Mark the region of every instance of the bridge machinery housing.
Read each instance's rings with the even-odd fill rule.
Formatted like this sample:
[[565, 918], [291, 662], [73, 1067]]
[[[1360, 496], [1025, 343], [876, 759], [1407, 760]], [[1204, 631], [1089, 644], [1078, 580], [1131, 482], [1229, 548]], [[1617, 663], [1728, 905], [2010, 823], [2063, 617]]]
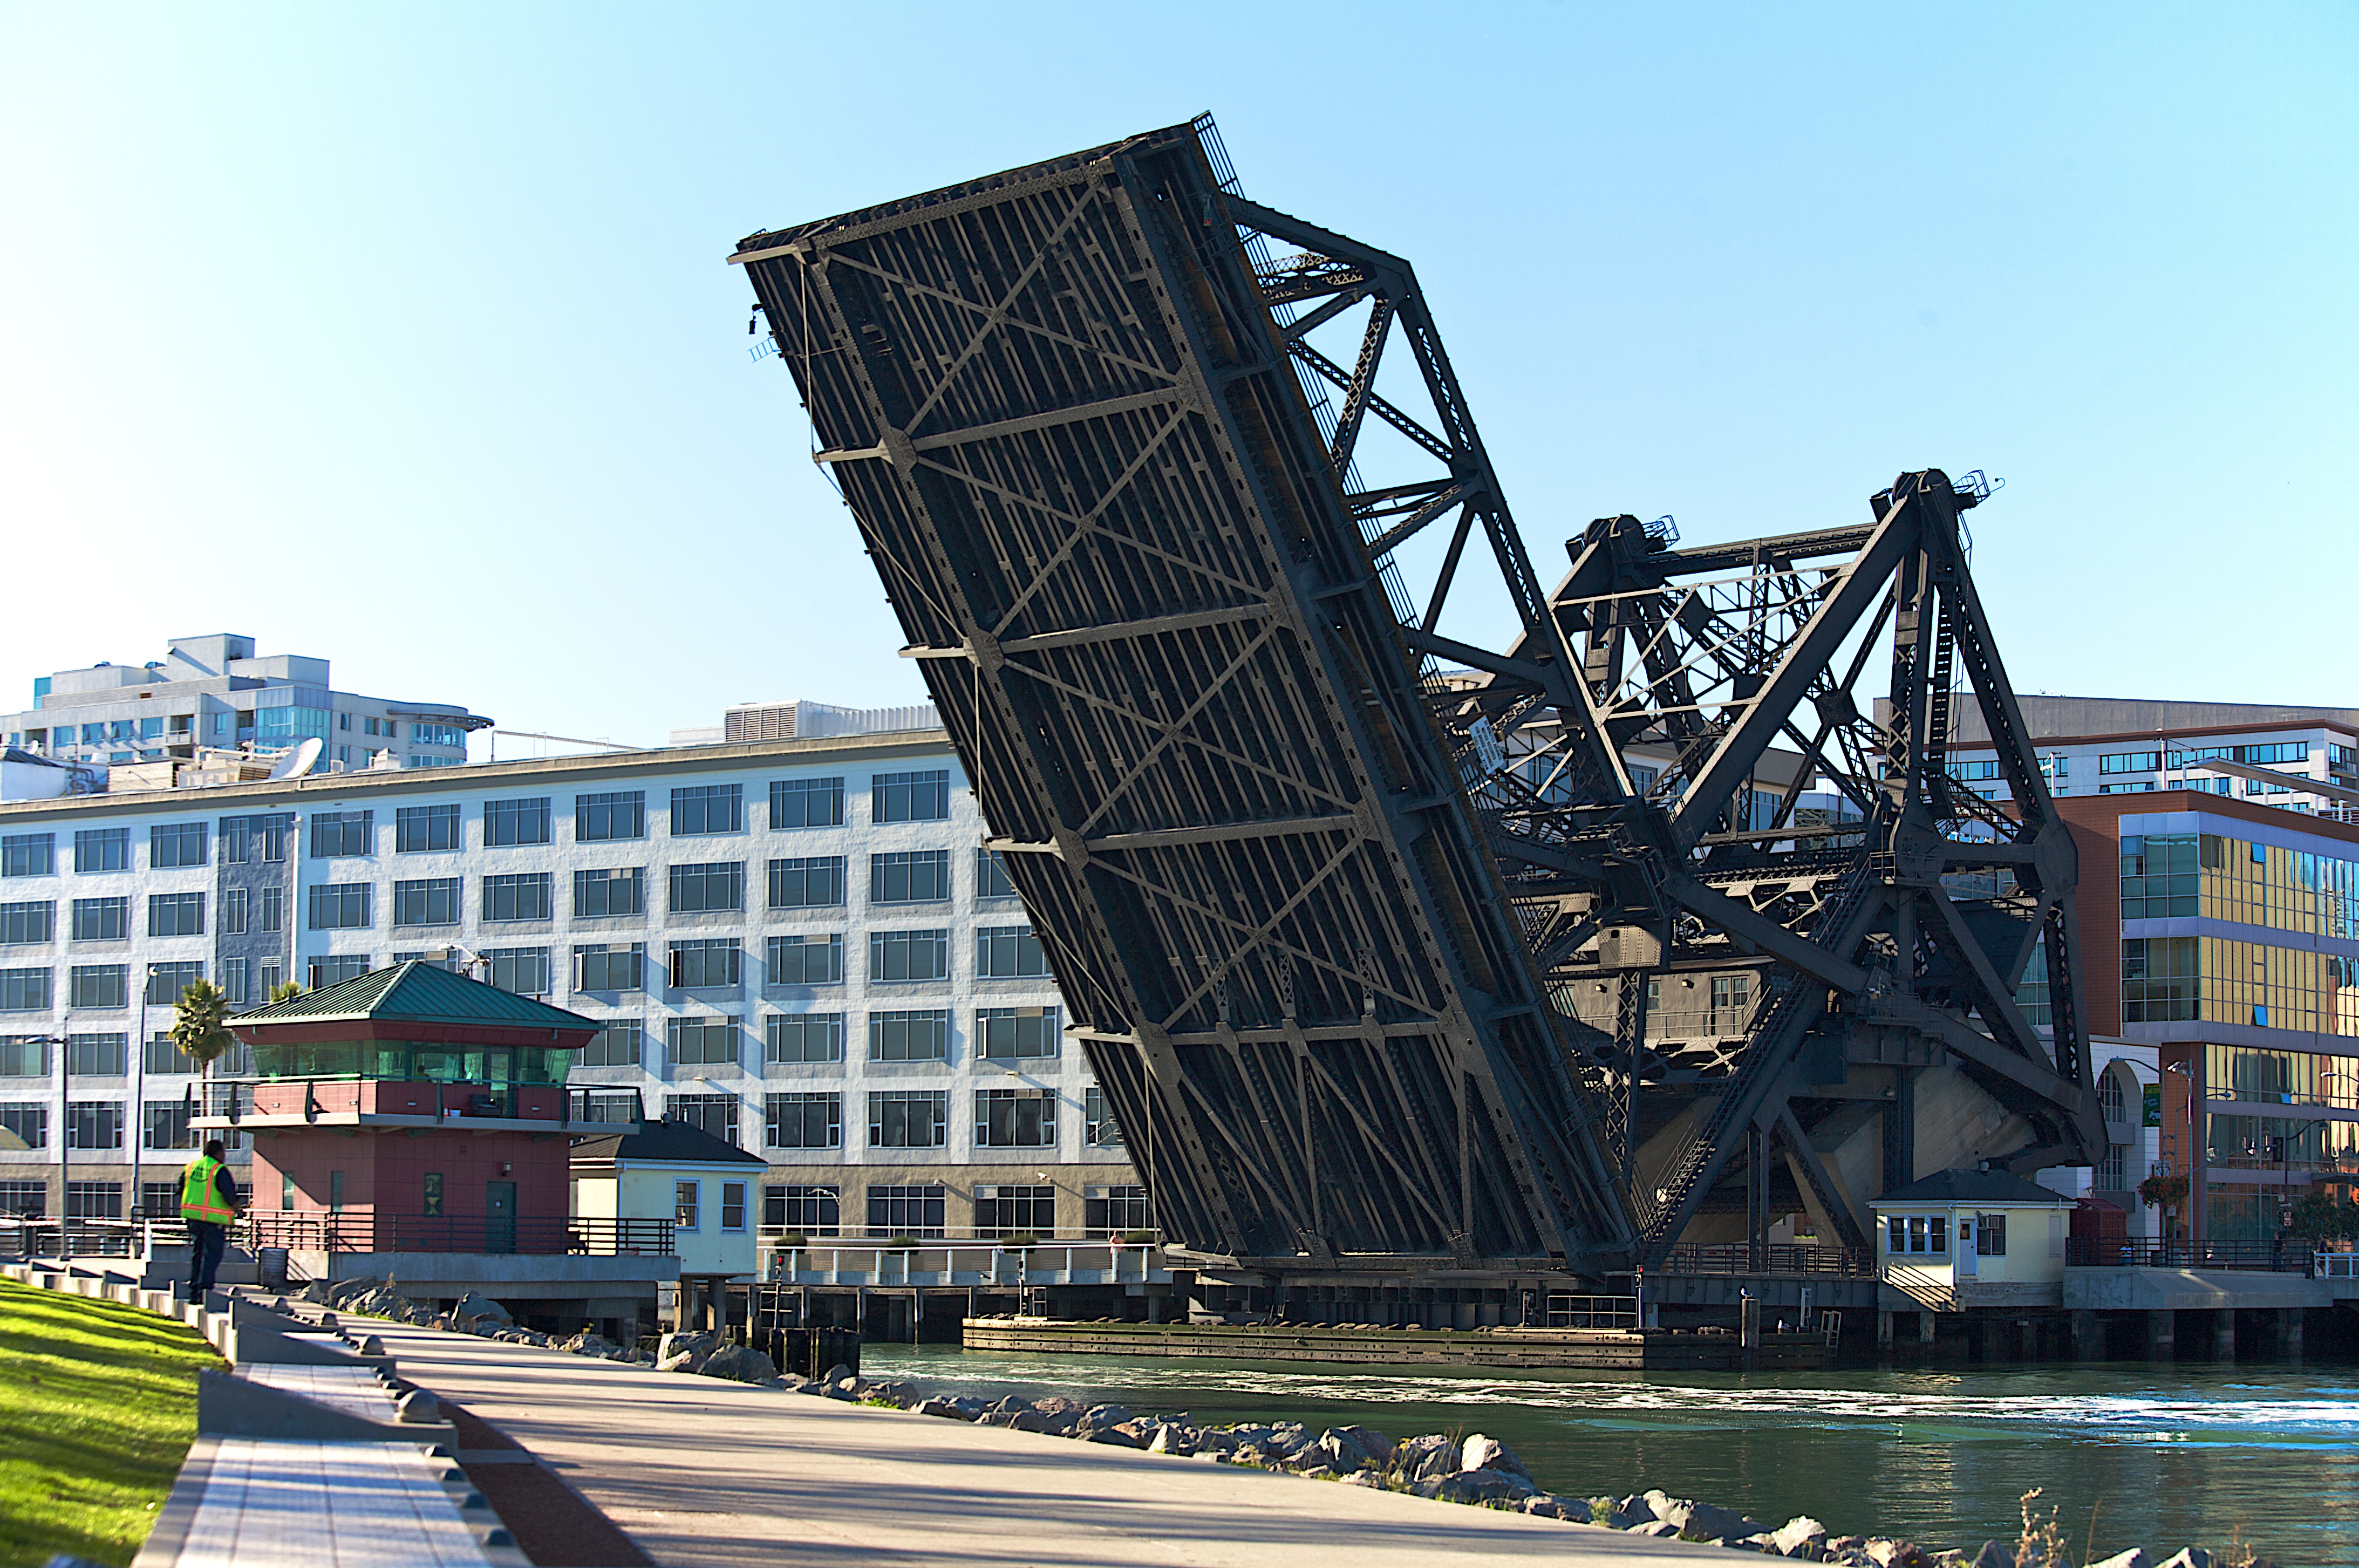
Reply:
[[[2084, 1162], [2102, 1141], [2078, 1000], [2071, 840], [2052, 811], [1969, 572], [1960, 517], [1987, 492], [1934, 471], [1902, 474], [1857, 527], [1681, 550], [1672, 529], [1616, 517], [1590, 526], [1552, 593], [1535, 572], [1413, 271], [1406, 260], [1245, 200], [1207, 119], [744, 242], [737, 247], [766, 321], [962, 760], [1168, 1236], [1215, 1279], [1273, 1289], [1555, 1284], [1662, 1264], [1678, 1243], [1767, 1238], [1771, 1215], [1807, 1213], [1827, 1241], [1865, 1247], [1868, 1199], [1949, 1162]], [[1997, 810], [1950, 777], [1946, 744], [1961, 702], [1979, 704], [2017, 805]], [[1519, 628], [1505, 652], [1445, 636], [1444, 611], [1480, 592]], [[2027, 974], [2046, 976], [2044, 1026], [2017, 1000]], [[1672, 999], [1694, 985], [1712, 999], [1705, 1029]]]

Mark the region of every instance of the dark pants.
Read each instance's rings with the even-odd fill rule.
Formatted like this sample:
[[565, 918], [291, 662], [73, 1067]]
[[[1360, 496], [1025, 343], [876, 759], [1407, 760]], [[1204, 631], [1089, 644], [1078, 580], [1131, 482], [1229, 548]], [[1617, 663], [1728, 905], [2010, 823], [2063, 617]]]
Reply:
[[199, 1301], [214, 1288], [215, 1277], [223, 1256], [227, 1233], [226, 1225], [190, 1219], [187, 1224], [191, 1244], [190, 1300]]

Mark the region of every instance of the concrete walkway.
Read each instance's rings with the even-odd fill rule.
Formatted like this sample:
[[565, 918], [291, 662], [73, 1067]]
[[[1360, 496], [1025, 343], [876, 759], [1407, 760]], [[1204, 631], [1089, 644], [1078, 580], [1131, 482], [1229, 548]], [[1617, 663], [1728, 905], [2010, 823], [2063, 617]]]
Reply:
[[1506, 1560], [1630, 1567], [1662, 1561], [1730, 1563], [1726, 1551], [1405, 1496], [802, 1396], [683, 1374], [666, 1374], [527, 1346], [370, 1321], [409, 1379], [494, 1424], [560, 1474], [666, 1568], [710, 1564], [1049, 1565], [1053, 1568], [1407, 1568]]

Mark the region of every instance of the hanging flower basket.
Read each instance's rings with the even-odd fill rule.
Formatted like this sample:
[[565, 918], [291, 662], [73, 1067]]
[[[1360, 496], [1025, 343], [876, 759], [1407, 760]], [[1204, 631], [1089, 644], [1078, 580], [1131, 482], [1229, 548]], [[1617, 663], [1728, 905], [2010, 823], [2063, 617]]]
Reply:
[[2189, 1179], [2184, 1176], [2150, 1176], [2140, 1182], [2136, 1190], [2138, 1196], [2147, 1206], [2174, 1209], [2185, 1202], [2190, 1191]]

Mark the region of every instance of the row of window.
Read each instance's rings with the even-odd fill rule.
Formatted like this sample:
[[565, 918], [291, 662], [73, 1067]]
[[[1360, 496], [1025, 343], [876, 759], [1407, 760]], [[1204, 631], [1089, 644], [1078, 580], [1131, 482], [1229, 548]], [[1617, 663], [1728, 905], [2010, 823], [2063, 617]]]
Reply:
[[[125, 1148], [125, 1105], [114, 1101], [72, 1101], [68, 1103], [65, 1122], [65, 1147], [69, 1149], [115, 1150]], [[200, 1140], [190, 1126], [192, 1105], [186, 1100], [147, 1101], [142, 1108], [141, 1147], [154, 1151], [195, 1149]], [[51, 1105], [38, 1102], [0, 1101], [0, 1130], [21, 1141], [21, 1146], [31, 1150], [49, 1148]]]
[[[947, 1189], [940, 1184], [869, 1186], [864, 1191], [866, 1235], [882, 1239], [903, 1235], [917, 1239], [938, 1239], [946, 1236]], [[1055, 1187], [1048, 1185], [984, 1184], [974, 1188], [973, 1229], [986, 1237], [1023, 1233], [1048, 1235], [1057, 1230]], [[761, 1224], [766, 1227], [816, 1238], [842, 1235], [840, 1190], [832, 1185], [782, 1184], [764, 1186]], [[1086, 1188], [1083, 1199], [1083, 1230], [1108, 1235], [1147, 1229], [1150, 1223], [1147, 1192], [1139, 1184]]]
[[[945, 902], [952, 897], [949, 851], [883, 853], [870, 856], [869, 900], [874, 906]], [[841, 856], [772, 859], [767, 865], [766, 907], [773, 910], [846, 906], [846, 861]], [[666, 867], [668, 914], [744, 912], [746, 907], [746, 862], [673, 865]], [[577, 869], [572, 875], [572, 918], [579, 920], [636, 917], [647, 913], [646, 867]], [[551, 872], [489, 875], [480, 878], [480, 920], [495, 923], [555, 919], [555, 880]], [[391, 885], [393, 926], [459, 924], [462, 918], [462, 877], [403, 879]], [[374, 883], [326, 884], [309, 888], [309, 929], [364, 929], [374, 924]], [[1014, 892], [995, 855], [977, 850], [978, 898], [1011, 898]], [[40, 911], [55, 906], [28, 903], [3, 907], [25, 911], [26, 929], [46, 931]], [[244, 931], [247, 917], [243, 888], [223, 893], [225, 931], [231, 898], [238, 899], [235, 930]], [[266, 920], [275, 921], [278, 888], [265, 888]], [[201, 893], [157, 897], [198, 899], [195, 934], [201, 934]], [[108, 900], [76, 900], [76, 904], [101, 905]]]
[[2211, 937], [2128, 938], [2123, 942], [2123, 1018], [2125, 1024], [2200, 1020], [2359, 1037], [2359, 961], [2298, 949]]
[[[67, 1004], [70, 1008], [118, 1009], [130, 1006], [130, 964], [96, 964], [71, 966], [68, 975]], [[43, 1012], [54, 1006], [54, 972], [48, 968], [0, 968], [0, 1012]], [[186, 985], [204, 977], [201, 961], [149, 964], [143, 997], [150, 1005], [169, 1005], [178, 1001]], [[244, 964], [245, 960], [229, 960], [223, 964], [225, 975], [231, 964]]]
[[[71, 899], [70, 906], [70, 936], [76, 942], [125, 941], [131, 934], [131, 898], [124, 896]], [[206, 928], [207, 893], [194, 891], [149, 895], [146, 909], [146, 931], [151, 937], [204, 935]], [[276, 931], [283, 927], [283, 891], [277, 887], [261, 888], [258, 900], [248, 888], [227, 889], [222, 894], [221, 928], [225, 934], [245, 934], [250, 928]], [[47, 945], [55, 940], [57, 906], [53, 900], [0, 903], [0, 945]]]
[[[1045, 1007], [977, 1008], [973, 1015], [973, 1050], [977, 1061], [1004, 1062], [1054, 1059], [1060, 1054], [1057, 1008]], [[865, 1017], [866, 1059], [873, 1062], [947, 1062], [951, 1055], [951, 1009], [945, 1008], [871, 1010]], [[768, 1014], [763, 1023], [763, 1061], [768, 1064], [822, 1064], [841, 1062], [845, 1057], [846, 1017], [841, 1012]], [[734, 1017], [666, 1018], [664, 1039], [667, 1058], [676, 1066], [743, 1064], [745, 1023]], [[585, 1067], [642, 1067], [647, 1032], [640, 1019], [611, 1023], [585, 1047], [577, 1064]]]
[[[1057, 1094], [1051, 1090], [1025, 1087], [971, 1090], [975, 1148], [1049, 1149], [1057, 1146]], [[866, 1149], [940, 1149], [947, 1146], [950, 1090], [935, 1088], [874, 1089], [865, 1093]], [[773, 1149], [831, 1149], [844, 1148], [842, 1093], [836, 1091], [789, 1091], [766, 1094], [762, 1102], [765, 1145]], [[667, 1119], [691, 1126], [734, 1145], [743, 1144], [741, 1116], [748, 1102], [728, 1093], [672, 1095], [664, 1109]], [[1084, 1090], [1082, 1143], [1089, 1148], [1120, 1148], [1121, 1133], [1105, 1109], [1102, 1090], [1092, 1085]]]
[[[876, 823], [948, 819], [948, 770], [935, 769], [876, 774], [871, 779], [871, 815]], [[669, 833], [676, 837], [742, 833], [745, 827], [745, 786], [732, 783], [671, 789]], [[769, 825], [774, 831], [843, 823], [843, 779], [774, 780], [769, 787]], [[575, 837], [578, 843], [636, 840], [648, 836], [646, 790], [578, 794], [574, 802]], [[394, 812], [396, 854], [446, 852], [463, 848], [462, 807], [454, 802], [397, 808]], [[489, 847], [551, 843], [555, 833], [549, 797], [486, 801], [482, 842]], [[317, 859], [375, 854], [374, 811], [312, 812], [309, 853]], [[201, 867], [208, 863], [208, 824], [199, 822], [153, 825], [148, 830], [150, 868]], [[130, 829], [111, 827], [77, 830], [73, 836], [74, 870], [81, 873], [132, 869]], [[0, 836], [0, 877], [49, 876], [58, 871], [57, 835], [52, 832]], [[284, 822], [258, 848], [264, 861], [285, 859]]]
[[2303, 933], [2359, 939], [2359, 858], [2301, 851], [2208, 833], [2125, 836], [2122, 842], [2120, 866], [2124, 920], [2196, 916]]
[[[90, 1033], [67, 1036], [67, 1066], [71, 1076], [121, 1076], [126, 1074], [127, 1036], [120, 1033]], [[53, 1041], [44, 1037], [0, 1036], [0, 1078], [48, 1078], [51, 1073]], [[197, 1073], [200, 1065], [178, 1049], [168, 1031], [154, 1031], [143, 1050], [143, 1071], [149, 1075]], [[214, 1071], [224, 1076], [239, 1076], [251, 1071], [251, 1048], [238, 1043], [218, 1059]]]
[[2310, 745], [2306, 742], [2283, 742], [2226, 746], [2172, 748], [2166, 754], [2156, 749], [2100, 755], [2099, 772], [2103, 775], [2153, 773], [2168, 768], [2176, 770], [2201, 761], [2223, 760], [2250, 765], [2275, 765], [2310, 761]]
[[[68, 1219], [113, 1220], [125, 1219], [123, 1182], [93, 1180], [70, 1180], [66, 1182], [65, 1205]], [[0, 1180], [0, 1214], [38, 1219], [47, 1215], [48, 1184], [43, 1180]], [[139, 1212], [148, 1217], [178, 1216], [179, 1182], [176, 1181], [144, 1181], [139, 1184]]]

